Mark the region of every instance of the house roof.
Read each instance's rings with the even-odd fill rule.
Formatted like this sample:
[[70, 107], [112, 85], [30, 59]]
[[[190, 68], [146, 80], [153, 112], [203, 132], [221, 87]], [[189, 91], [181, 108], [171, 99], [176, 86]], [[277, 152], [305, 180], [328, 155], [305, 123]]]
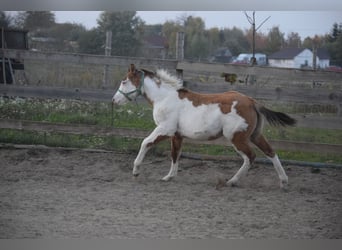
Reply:
[[218, 57], [220, 56], [231, 57], [232, 55], [232, 54], [228, 48], [226, 47], [222, 47], [220, 48], [219, 48], [215, 51], [214, 56]]
[[145, 41], [148, 45], [148, 47], [153, 48], [167, 48], [168, 46], [168, 42], [166, 38], [158, 35], [152, 35], [145, 37]]
[[329, 61], [330, 57], [328, 50], [324, 48], [321, 48], [317, 49], [317, 56], [320, 60], [327, 59], [328, 59]]
[[271, 59], [292, 59], [306, 49], [304, 48], [285, 48], [279, 51], [274, 53], [267, 58]]

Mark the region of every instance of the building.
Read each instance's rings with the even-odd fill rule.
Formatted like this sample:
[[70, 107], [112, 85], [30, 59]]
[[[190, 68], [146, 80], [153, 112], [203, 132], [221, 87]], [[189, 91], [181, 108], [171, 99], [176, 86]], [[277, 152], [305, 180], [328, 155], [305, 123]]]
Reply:
[[276, 52], [269, 56], [268, 61], [269, 61], [269, 65], [273, 67], [294, 68], [301, 68], [312, 67], [313, 58], [313, 54], [311, 50], [303, 48], [286, 48]]
[[[313, 68], [313, 58], [314, 54], [311, 50], [304, 48], [286, 48], [274, 53], [268, 57], [268, 61], [270, 66], [274, 67], [293, 68]], [[317, 53], [316, 62], [317, 68], [323, 69], [329, 67], [330, 62], [330, 58], [327, 50], [319, 48], [321, 49], [317, 49]]]
[[224, 63], [228, 63], [232, 61], [232, 54], [228, 48], [224, 47], [220, 48], [218, 48], [214, 53], [211, 59], [209, 60], [212, 62]]
[[143, 52], [143, 57], [148, 58], [157, 58], [164, 59], [167, 57], [169, 45], [167, 40], [165, 37], [157, 35], [152, 35], [145, 37], [143, 47], [144, 47]]
[[329, 67], [330, 65], [330, 57], [329, 53], [326, 49], [322, 48], [318, 48], [320, 49], [317, 49], [317, 55], [316, 64], [318, 68], [325, 69]]

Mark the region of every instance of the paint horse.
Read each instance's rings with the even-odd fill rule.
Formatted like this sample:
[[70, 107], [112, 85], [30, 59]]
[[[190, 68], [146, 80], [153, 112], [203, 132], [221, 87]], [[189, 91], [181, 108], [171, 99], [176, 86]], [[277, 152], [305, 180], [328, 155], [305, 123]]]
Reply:
[[138, 70], [131, 64], [126, 77], [122, 81], [118, 90], [112, 98], [114, 104], [124, 104], [140, 95], [144, 96], [153, 106], [153, 117], [156, 127], [150, 135], [143, 140], [140, 150], [134, 162], [133, 175], [139, 176], [139, 168], [149, 148], [161, 141], [171, 137], [171, 167], [169, 172], [162, 180], [167, 181], [174, 178], [177, 174], [183, 138], [189, 138], [195, 140], [212, 140], [224, 136], [233, 146], [243, 159], [243, 164], [238, 171], [226, 184], [232, 186], [236, 185], [241, 177], [245, 175], [256, 156], [250, 144], [255, 144], [272, 162], [280, 180], [280, 187], [285, 187], [288, 183], [288, 178], [277, 155], [262, 134], [264, 116], [271, 125], [279, 126], [294, 125], [296, 121], [284, 113], [272, 111], [259, 104], [253, 99], [238, 92], [232, 91], [215, 94], [202, 94], [193, 92], [183, 87], [181, 81], [164, 70], [159, 70], [155, 73], [144, 69]]

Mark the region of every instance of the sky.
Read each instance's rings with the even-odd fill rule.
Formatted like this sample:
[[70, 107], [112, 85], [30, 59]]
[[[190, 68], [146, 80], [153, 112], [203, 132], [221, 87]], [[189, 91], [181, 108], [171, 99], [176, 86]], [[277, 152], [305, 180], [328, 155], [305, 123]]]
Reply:
[[[292, 32], [297, 32], [301, 37], [303, 39], [308, 36], [312, 37], [315, 35], [323, 35], [329, 33], [334, 23], [342, 23], [342, 10], [336, 11], [255, 11], [256, 23], [257, 28], [266, 18], [271, 17], [257, 30], [267, 34], [270, 29], [275, 26], [279, 26], [280, 31], [286, 35]], [[202, 18], [207, 29], [214, 27], [223, 28], [233, 28], [234, 26], [243, 29], [249, 29], [251, 26], [246, 17], [243, 11], [137, 11], [137, 15], [147, 24], [162, 24], [167, 20], [175, 21], [184, 14]], [[90, 29], [97, 26], [97, 19], [102, 11], [54, 11], [57, 24], [67, 22], [83, 24], [87, 29]], [[253, 11], [246, 12], [251, 16]]]

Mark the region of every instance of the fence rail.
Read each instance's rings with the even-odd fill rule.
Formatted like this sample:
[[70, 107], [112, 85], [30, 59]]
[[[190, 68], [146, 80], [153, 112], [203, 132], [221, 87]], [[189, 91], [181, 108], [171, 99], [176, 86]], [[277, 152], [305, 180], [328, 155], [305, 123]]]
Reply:
[[41, 52], [37, 51], [19, 50], [5, 49], [0, 51], [0, 55], [1, 57], [3, 52], [5, 58], [15, 58], [19, 60], [33, 60], [55, 62], [59, 62], [81, 64], [107, 65], [120, 66], [128, 66], [132, 63], [139, 65], [141, 67], [155, 67], [159, 68], [162, 67], [168, 69], [176, 69], [177, 61], [175, 60], [154, 59], [150, 59], [134, 57], [107, 56], [103, 55], [77, 54], [70, 53], [50, 52]]
[[[75, 134], [84, 134], [102, 136], [117, 136], [129, 138], [136, 138], [141, 139], [146, 137], [150, 132], [146, 130], [123, 128], [101, 127], [93, 125], [71, 124], [67, 124], [43, 122], [28, 121], [20, 120], [0, 119], [0, 129], [11, 129], [33, 131], [50, 133], [57, 132]], [[338, 154], [342, 152], [342, 145], [330, 144], [323, 144], [277, 140], [270, 140], [270, 143], [277, 149], [281, 149], [290, 151], [294, 151]], [[218, 145], [229, 146], [228, 142], [223, 138], [210, 141], [197, 141], [186, 139], [185, 143], [195, 144]]]
[[163, 68], [185, 73], [188, 72], [197, 72], [220, 75], [223, 73], [230, 73], [246, 75], [267, 76], [275, 76], [278, 78], [283, 78], [289, 81], [294, 80], [302, 80], [337, 83], [342, 83], [342, 72], [335, 72], [318, 70], [298, 69], [279, 68], [264, 66], [252, 66], [228, 64], [208, 63], [190, 62], [173, 60], [159, 59], [152, 59], [133, 57], [126, 57], [98, 55], [81, 54], [50, 52], [46, 52], [6, 49], [0, 50], [0, 56], [3, 56], [7, 58], [14, 58], [20, 60], [34, 60], [50, 62], [59, 62], [81, 64], [107, 65], [118, 66], [123, 66], [128, 67], [132, 62], [140, 67], [157, 68]]
[[192, 72], [213, 73], [219, 74], [224, 73], [263, 76], [275, 76], [278, 78], [282, 78], [290, 80], [302, 80], [321, 81], [325, 81], [341, 83], [342, 77], [342, 72], [319, 71], [303, 69], [278, 68], [266, 66], [253, 66], [229, 64], [203, 63], [189, 62], [177, 62], [177, 69], [179, 70]]

